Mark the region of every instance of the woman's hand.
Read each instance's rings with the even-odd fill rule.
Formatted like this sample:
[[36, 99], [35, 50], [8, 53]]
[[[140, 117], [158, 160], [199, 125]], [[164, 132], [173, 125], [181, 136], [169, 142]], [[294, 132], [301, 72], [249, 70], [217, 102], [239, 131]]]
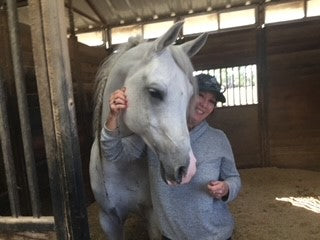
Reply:
[[229, 191], [229, 185], [224, 181], [211, 181], [207, 186], [208, 189], [211, 196], [213, 196], [215, 198], [220, 199], [228, 195]]
[[126, 92], [125, 94], [126, 88], [124, 87], [112, 93], [109, 99], [109, 105], [110, 111], [105, 124], [106, 128], [107, 128], [110, 130], [114, 130], [117, 128], [118, 122], [118, 118], [120, 114], [123, 110], [127, 108], [127, 99]]

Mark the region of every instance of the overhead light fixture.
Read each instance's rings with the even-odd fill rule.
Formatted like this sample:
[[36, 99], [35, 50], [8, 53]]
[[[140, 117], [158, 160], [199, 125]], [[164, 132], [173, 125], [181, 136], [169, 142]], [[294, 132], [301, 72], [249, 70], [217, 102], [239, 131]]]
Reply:
[[251, 4], [251, 1], [246, 1], [245, 4], [247, 6]]
[[268, 2], [271, 2], [271, 0], [265, 0], [266, 4]]
[[192, 14], [194, 12], [193, 9], [190, 9], [188, 12], [188, 14]]
[[120, 20], [120, 24], [124, 24], [126, 22], [124, 20]]
[[209, 11], [207, 12], [212, 11], [212, 7], [210, 6], [208, 7], [207, 7], [206, 11]]
[[91, 29], [93, 28], [93, 25], [89, 25], [88, 28]]
[[226, 7], [227, 8], [231, 8], [231, 4], [227, 4]]
[[176, 13], [175, 12], [171, 12], [170, 16], [172, 17], [176, 16]]
[[159, 18], [157, 14], [156, 13], [153, 17], [154, 20]]
[[75, 31], [76, 31], [80, 30], [76, 27], [74, 30]]
[[141, 17], [137, 17], [136, 20], [138, 22], [142, 21], [141, 20]]

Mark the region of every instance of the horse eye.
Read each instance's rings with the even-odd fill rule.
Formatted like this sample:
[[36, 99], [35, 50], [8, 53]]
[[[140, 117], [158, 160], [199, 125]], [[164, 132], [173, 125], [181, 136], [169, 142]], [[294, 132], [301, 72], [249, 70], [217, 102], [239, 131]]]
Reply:
[[163, 100], [163, 93], [160, 91], [156, 89], [151, 88], [147, 90], [149, 91], [149, 93], [152, 98], [157, 98], [155, 99]]

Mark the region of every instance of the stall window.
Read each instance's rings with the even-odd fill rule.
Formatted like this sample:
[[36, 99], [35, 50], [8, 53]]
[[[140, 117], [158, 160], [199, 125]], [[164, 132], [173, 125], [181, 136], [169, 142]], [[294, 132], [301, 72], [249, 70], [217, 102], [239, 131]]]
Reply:
[[201, 73], [209, 74], [216, 77], [217, 81], [221, 84], [224, 95], [226, 97], [226, 101], [224, 104], [218, 103], [217, 107], [228, 106], [235, 106], [257, 104], [258, 102], [258, 98], [257, 91], [258, 93], [257, 84], [257, 72], [256, 65], [255, 64], [251, 65], [239, 66], [225, 68], [211, 69], [195, 71], [193, 75], [197, 75]]

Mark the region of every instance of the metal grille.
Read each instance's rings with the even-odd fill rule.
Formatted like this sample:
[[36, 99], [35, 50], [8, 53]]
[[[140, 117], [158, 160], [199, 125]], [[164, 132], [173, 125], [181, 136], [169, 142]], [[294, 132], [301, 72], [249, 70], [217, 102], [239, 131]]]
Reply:
[[216, 107], [238, 106], [243, 105], [249, 105], [258, 103], [257, 87], [257, 73], [256, 64], [251, 65], [239, 66], [223, 68], [202, 70], [195, 71], [194, 74], [195, 75], [202, 73], [208, 74], [216, 77], [217, 81], [221, 84], [224, 95], [227, 101], [223, 104], [219, 102]]

